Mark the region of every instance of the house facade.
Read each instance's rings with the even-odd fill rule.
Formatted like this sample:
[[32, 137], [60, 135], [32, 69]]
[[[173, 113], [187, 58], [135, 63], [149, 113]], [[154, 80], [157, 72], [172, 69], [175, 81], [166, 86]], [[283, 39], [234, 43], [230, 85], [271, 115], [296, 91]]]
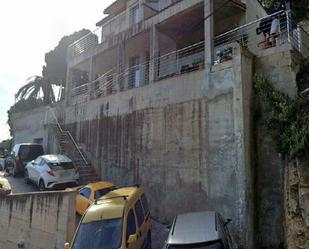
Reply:
[[[268, 178], [268, 186], [262, 190], [263, 181], [258, 181], [257, 167], [261, 168], [262, 176], [267, 170], [267, 144], [258, 152], [253, 131], [252, 80], [255, 73], [267, 74], [282, 90], [293, 97], [296, 93], [296, 63], [300, 58], [300, 52], [305, 52], [300, 41], [300, 32], [290, 22], [289, 12], [282, 11], [274, 14], [269, 18], [280, 16], [280, 34], [276, 39], [277, 45], [268, 49], [262, 49], [258, 46], [264, 39], [262, 35], [258, 36], [256, 31], [266, 13], [257, 0], [116, 0], [104, 10], [105, 17], [97, 23], [97, 29], [70, 45], [68, 53], [68, 64], [65, 100], [52, 109], [53, 115], [45, 117], [45, 126], [56, 121], [59, 129], [68, 131], [83, 160], [92, 165], [100, 178], [120, 185], [138, 183], [143, 185], [149, 198], [153, 216], [163, 222], [170, 222], [175, 215], [182, 212], [208, 209], [218, 211], [225, 217], [233, 220], [230, 227], [237, 248], [257, 248], [257, 240], [260, 246], [278, 246], [283, 240], [283, 209], [271, 210], [271, 204], [274, 200], [283, 208], [281, 177], [271, 181], [280, 171], [276, 164]], [[54, 142], [53, 131], [46, 136]], [[260, 214], [260, 222], [256, 221], [256, 214]], [[266, 201], [257, 203], [258, 198]], [[277, 154], [275, 161], [280, 162]], [[257, 163], [256, 154], [260, 157]], [[267, 230], [268, 225], [274, 228]]]

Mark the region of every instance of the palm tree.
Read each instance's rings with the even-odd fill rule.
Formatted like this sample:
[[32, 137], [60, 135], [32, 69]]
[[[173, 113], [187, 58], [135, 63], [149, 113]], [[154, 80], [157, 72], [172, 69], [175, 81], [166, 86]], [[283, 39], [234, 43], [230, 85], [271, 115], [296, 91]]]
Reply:
[[27, 84], [21, 87], [18, 91], [15, 96], [16, 101], [24, 100], [29, 99], [38, 99], [40, 98], [40, 94], [43, 93], [43, 101], [44, 105], [47, 105], [52, 103], [55, 102], [55, 98], [53, 90], [52, 85], [48, 78], [40, 76], [34, 76], [29, 78]]

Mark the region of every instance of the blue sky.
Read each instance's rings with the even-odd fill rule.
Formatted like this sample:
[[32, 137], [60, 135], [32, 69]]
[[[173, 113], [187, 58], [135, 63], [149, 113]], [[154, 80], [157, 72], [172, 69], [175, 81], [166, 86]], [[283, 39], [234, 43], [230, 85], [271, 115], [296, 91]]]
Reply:
[[53, 49], [64, 35], [68, 35], [83, 28], [94, 30], [96, 22], [103, 18], [103, 9], [115, 0], [93, 0], [89, 1], [73, 0], [26, 0], [11, 0], [0, 2], [0, 28], [1, 32], [0, 47], [1, 51], [0, 56], [0, 141], [9, 137], [9, 129], [7, 125], [7, 111], [10, 106], [14, 104], [14, 95], [19, 88], [23, 85], [30, 76], [37, 75], [41, 75], [42, 66], [44, 65], [44, 57], [45, 53]]

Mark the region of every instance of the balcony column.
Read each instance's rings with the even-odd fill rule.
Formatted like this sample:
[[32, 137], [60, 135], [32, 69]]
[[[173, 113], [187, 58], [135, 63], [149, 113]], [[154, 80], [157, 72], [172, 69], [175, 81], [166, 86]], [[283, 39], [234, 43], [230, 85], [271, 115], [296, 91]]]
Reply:
[[67, 106], [68, 104], [69, 106], [71, 96], [72, 86], [72, 69], [68, 66], [67, 68], [66, 79], [65, 96], [66, 102], [65, 100]]
[[91, 57], [90, 59], [89, 72], [89, 79], [88, 88], [89, 100], [91, 100], [94, 95], [93, 93], [94, 89], [94, 84], [93, 84], [96, 78], [96, 61], [95, 57]]
[[117, 66], [117, 75], [115, 79], [114, 79], [116, 83], [115, 82], [115, 87], [116, 91], [121, 91], [125, 89], [126, 89], [125, 74], [124, 69], [125, 71], [125, 45], [124, 41], [121, 41], [118, 46]]
[[211, 70], [211, 66], [213, 65], [214, 57], [214, 17], [213, 13], [214, 9], [214, 1], [212, 0], [204, 0], [204, 12], [205, 32], [205, 66], [206, 70]]
[[144, 20], [144, 6], [145, 0], [139, 0], [139, 19], [140, 21]]
[[157, 63], [159, 52], [159, 44], [158, 33], [157, 29], [155, 25], [153, 25], [150, 30], [150, 51], [149, 55], [150, 59], [149, 64], [149, 83], [152, 84], [156, 80], [157, 72]]

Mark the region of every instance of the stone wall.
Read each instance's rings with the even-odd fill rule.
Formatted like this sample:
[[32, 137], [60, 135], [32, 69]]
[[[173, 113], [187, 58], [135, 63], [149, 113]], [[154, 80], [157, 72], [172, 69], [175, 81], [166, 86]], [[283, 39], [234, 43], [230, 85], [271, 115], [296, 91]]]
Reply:
[[18, 248], [31, 249], [63, 249], [64, 243], [71, 240], [73, 236], [75, 227], [75, 200], [76, 196], [75, 192], [48, 192], [44, 193], [38, 193], [15, 195], [8, 195], [10, 196], [0, 198], [0, 249], [14, 249]]
[[286, 165], [285, 176], [285, 224], [286, 240], [287, 248], [291, 249], [298, 248], [309, 248], [309, 166], [308, 168], [309, 161], [309, 157], [300, 160], [293, 161]]

